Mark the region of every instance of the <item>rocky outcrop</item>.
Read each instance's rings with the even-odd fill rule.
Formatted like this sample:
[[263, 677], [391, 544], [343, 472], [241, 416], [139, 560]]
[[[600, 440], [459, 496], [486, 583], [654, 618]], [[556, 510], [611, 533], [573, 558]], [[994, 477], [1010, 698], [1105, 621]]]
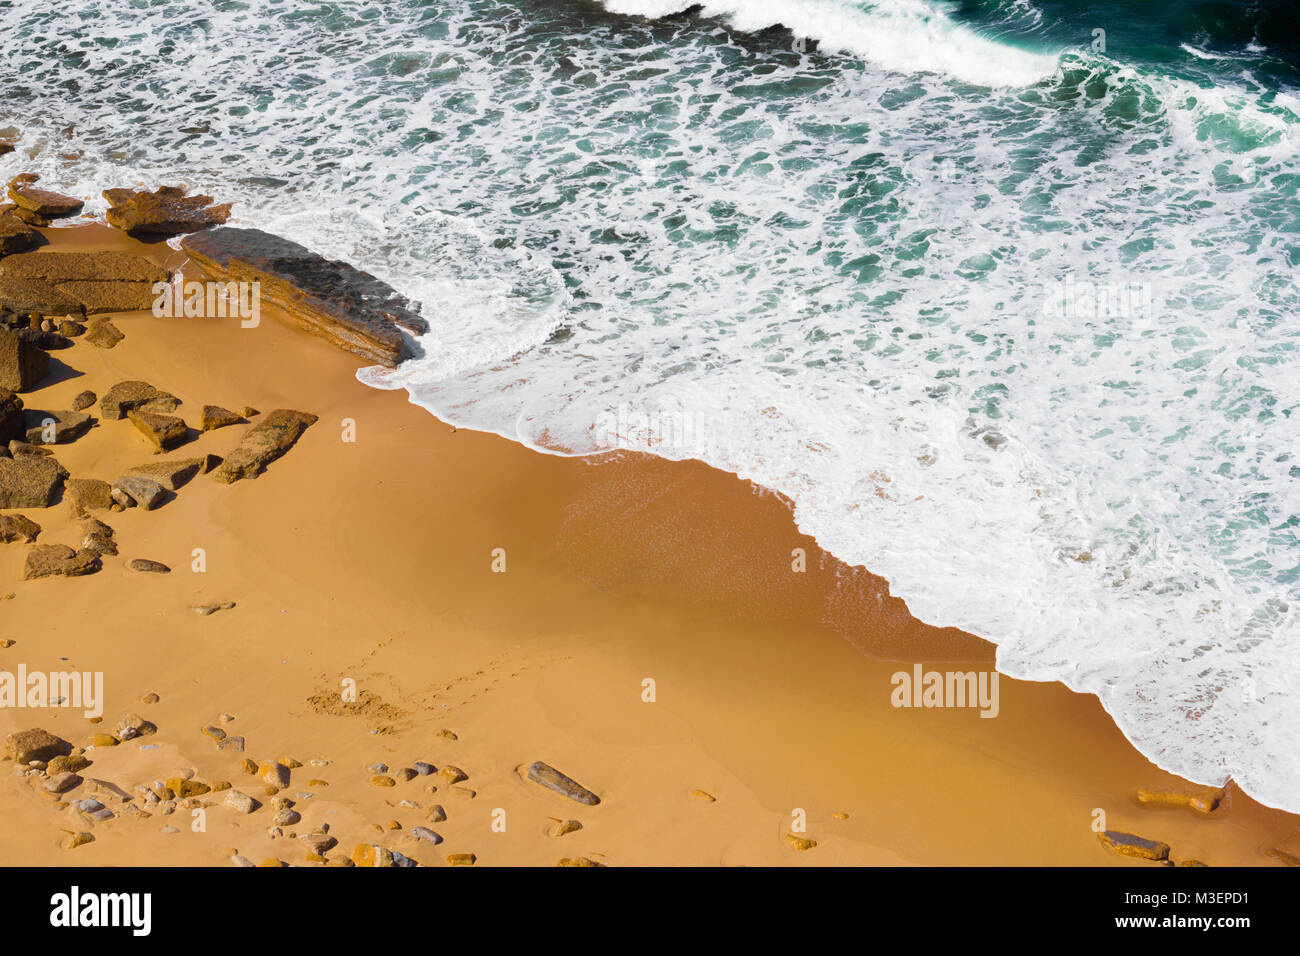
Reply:
[[13, 508], [17, 509], [49, 507], [53, 502], [55, 494], [66, 473], [52, 457], [24, 456], [15, 459], [0, 458], [0, 508]]
[[100, 313], [151, 309], [155, 300], [153, 284], [168, 281], [171, 275], [166, 270], [139, 256], [109, 251], [88, 253], [37, 251], [20, 253], [0, 259], [0, 304], [18, 312], [33, 312], [61, 317]]
[[180, 247], [214, 280], [259, 282], [262, 301], [271, 304], [300, 327], [370, 361], [394, 368], [409, 352], [402, 330], [418, 335], [429, 330], [416, 305], [376, 277], [345, 263], [325, 258], [296, 243], [262, 231], [223, 227], [186, 237]]
[[16, 392], [29, 389], [40, 381], [48, 373], [49, 355], [18, 333], [0, 329], [0, 389]]
[[135, 237], [172, 236], [199, 231], [224, 224], [230, 216], [231, 204], [213, 205], [214, 197], [206, 195], [187, 196], [186, 188], [165, 186], [151, 192], [123, 189], [104, 189], [103, 195], [110, 205], [106, 217], [109, 223]]
[[17, 176], [8, 185], [8, 197], [18, 206], [44, 218], [57, 218], [77, 214], [84, 206], [84, 201], [47, 190], [36, 188], [33, 184], [40, 179], [39, 175], [30, 173]]
[[258, 477], [267, 465], [281, 457], [291, 448], [306, 429], [317, 421], [317, 415], [286, 409], [276, 409], [247, 431], [240, 443], [211, 474], [214, 479], [223, 483], [232, 483], [238, 480]]
[[56, 576], [76, 577], [93, 573], [99, 570], [101, 566], [99, 554], [87, 549], [75, 550], [66, 545], [34, 545], [27, 554], [22, 580], [33, 580], [45, 577]]
[[104, 420], [119, 420], [125, 418], [132, 409], [161, 414], [168, 414], [176, 409], [181, 403], [179, 399], [169, 393], [160, 390], [145, 382], [132, 380], [117, 383], [100, 399], [100, 407]]

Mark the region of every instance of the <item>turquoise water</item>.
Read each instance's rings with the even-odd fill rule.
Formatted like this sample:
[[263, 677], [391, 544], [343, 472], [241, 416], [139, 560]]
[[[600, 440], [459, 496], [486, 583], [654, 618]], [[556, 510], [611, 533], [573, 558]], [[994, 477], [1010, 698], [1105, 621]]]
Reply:
[[1300, 144], [1296, 30], [1276, 3], [978, 2], [794, 0], [707, 4], [693, 11], [651, 0], [588, 3], [408, 2], [268, 3], [69, 0], [57, 7], [0, 3], [9, 56], [0, 67], [0, 120], [22, 128], [24, 154], [0, 161], [89, 196], [105, 186], [182, 181], [237, 202], [236, 216], [373, 270], [422, 303], [433, 330], [401, 369], [360, 373], [372, 386], [401, 388], [440, 417], [562, 455], [626, 447], [711, 462], [789, 496], [799, 525], [840, 557], [884, 575], [922, 620], [965, 628], [998, 643], [1001, 670], [1097, 694], [1130, 740], [1159, 765], [1206, 783], [1234, 779], [1263, 802], [1300, 811], [1299, 707], [1292, 692], [1300, 673], [1300, 461], [1296, 461]]

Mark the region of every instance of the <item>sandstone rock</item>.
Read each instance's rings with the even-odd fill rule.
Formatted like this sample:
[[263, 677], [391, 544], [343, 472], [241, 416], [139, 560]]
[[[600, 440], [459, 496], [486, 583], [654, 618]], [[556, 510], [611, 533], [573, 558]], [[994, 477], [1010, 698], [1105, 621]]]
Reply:
[[475, 864], [476, 860], [476, 855], [472, 853], [459, 853], [448, 855], [446, 859], [450, 866], [471, 866]]
[[25, 438], [30, 445], [56, 444], [67, 444], [81, 437], [90, 430], [93, 420], [89, 414], [81, 411], [42, 411], [29, 409], [23, 414], [26, 427]]
[[100, 569], [100, 556], [94, 552], [86, 549], [75, 551], [71, 547], [56, 545], [34, 545], [28, 553], [24, 567], [23, 580], [33, 580], [45, 577], [56, 576], [76, 577], [94, 573]]
[[47, 190], [36, 188], [32, 184], [40, 179], [37, 174], [23, 174], [10, 181], [8, 191], [9, 198], [18, 206], [45, 218], [56, 218], [77, 214], [84, 206], [84, 201]]
[[92, 321], [88, 324], [84, 339], [91, 344], [104, 349], [112, 349], [126, 337], [117, 326], [109, 320], [101, 318]]
[[52, 458], [27, 456], [13, 459], [0, 459], [0, 508], [12, 509], [49, 507], [53, 501], [54, 495], [65, 474], [60, 465]]
[[434, 804], [430, 809], [426, 817], [430, 822], [437, 823], [446, 821], [447, 817], [444, 808], [438, 804]]
[[232, 789], [226, 792], [225, 804], [237, 812], [243, 814], [248, 814], [254, 812], [260, 804], [250, 796], [238, 790]]
[[12, 390], [0, 389], [0, 444], [6, 444], [22, 437], [25, 433], [23, 412], [24, 403]]
[[1097, 835], [1104, 846], [1122, 855], [1156, 861], [1168, 860], [1170, 849], [1168, 844], [1145, 839], [1130, 833], [1107, 830]]
[[153, 510], [162, 504], [167, 493], [159, 483], [145, 478], [130, 476], [121, 476], [113, 483], [111, 493], [114, 499], [125, 507], [138, 506], [145, 510]]
[[0, 304], [11, 298], [15, 303], [26, 301], [30, 303], [25, 309], [9, 304], [14, 311], [34, 311], [44, 315], [80, 317], [83, 313], [121, 312], [151, 309], [156, 298], [152, 291], [155, 283], [168, 281], [171, 274], [142, 257], [118, 252], [71, 253], [40, 250], [12, 255], [0, 261]]
[[89, 743], [90, 747], [102, 748], [115, 747], [120, 744], [120, 740], [113, 735], [105, 733], [95, 733], [90, 736]]
[[316, 831], [299, 837], [299, 842], [305, 845], [311, 852], [322, 856], [337, 845], [338, 841], [327, 833]]
[[441, 836], [434, 831], [422, 826], [415, 826], [409, 831], [409, 835], [414, 838], [435, 845], [439, 844], [443, 841]]
[[1220, 788], [1203, 788], [1196, 790], [1170, 790], [1143, 787], [1139, 789], [1137, 795], [1139, 802], [1148, 805], [1175, 806], [1183, 806], [1208, 815], [1218, 808], [1224, 797], [1224, 791]]
[[115, 728], [116, 734], [120, 740], [127, 740], [155, 733], [157, 729], [151, 722], [134, 713], [129, 713], [119, 720]]
[[577, 857], [575, 858], [563, 858], [558, 861], [557, 866], [562, 867], [601, 868], [605, 865], [584, 857]]
[[690, 796], [696, 799], [699, 799], [709, 803], [716, 802], [716, 797], [713, 795], [701, 789], [695, 789], [691, 791]]
[[279, 788], [288, 787], [290, 780], [290, 770], [278, 761], [274, 762], [266, 761], [258, 765], [258, 777], [265, 783]]
[[372, 786], [386, 788], [395, 786], [396, 782], [392, 777], [381, 774], [376, 774], [371, 777], [370, 782]]
[[582, 829], [582, 825], [578, 820], [567, 820], [557, 821], [555, 826], [551, 828], [551, 835], [555, 837], [559, 837]]
[[241, 416], [246, 419], [250, 419], [261, 414], [257, 409], [251, 406], [244, 406], [240, 413]]
[[117, 383], [100, 399], [100, 407], [104, 420], [119, 420], [125, 418], [130, 410], [136, 409], [157, 414], [167, 414], [173, 411], [181, 404], [179, 399], [169, 393], [157, 389], [145, 382], [132, 380]]
[[145, 559], [133, 559], [128, 566], [133, 570], [139, 572], [165, 574], [170, 573], [171, 569], [166, 565], [156, 561]]
[[171, 236], [200, 231], [227, 222], [231, 208], [230, 204], [213, 205], [213, 196], [200, 195], [186, 196], [186, 188], [164, 186], [153, 192], [124, 189], [108, 189], [103, 191], [103, 195], [110, 205], [106, 217], [109, 223], [133, 236]]
[[65, 498], [69, 499], [74, 517], [83, 517], [93, 510], [109, 510], [113, 504], [110, 485], [103, 480], [83, 478], [70, 478], [65, 481]]
[[17, 216], [7, 213], [0, 216], [0, 256], [5, 256], [26, 251], [36, 244], [39, 234]]
[[318, 419], [316, 415], [287, 409], [277, 409], [247, 431], [239, 444], [212, 473], [213, 479], [223, 483], [232, 483], [238, 480], [258, 477], [267, 465], [281, 457], [293, 446], [304, 431]]
[[111, 527], [95, 519], [91, 518], [82, 522], [83, 541], [81, 546], [85, 549], [99, 554], [113, 556], [119, 552], [114, 537], [114, 532]]
[[593, 806], [600, 803], [599, 797], [579, 784], [571, 778], [541, 761], [537, 761], [530, 766], [527, 774], [529, 779], [557, 793], [583, 804]]
[[227, 736], [217, 742], [217, 748], [220, 750], [229, 750], [235, 753], [245, 752], [245, 738], [242, 736]]
[[52, 776], [60, 773], [69, 772], [76, 773], [90, 766], [91, 762], [82, 754], [73, 754], [57, 756], [49, 760], [46, 772]]
[[83, 335], [86, 331], [86, 326], [72, 316], [68, 316], [58, 323], [58, 332], [63, 336], [70, 338], [74, 338]]
[[135, 410], [130, 410], [127, 417], [142, 435], [160, 452], [172, 450], [185, 442], [188, 432], [185, 422], [178, 417]]
[[230, 425], [242, 423], [244, 420], [239, 414], [218, 406], [206, 405], [202, 408], [200, 430], [205, 432]]
[[34, 542], [41, 531], [41, 526], [22, 515], [0, 515], [0, 543], [7, 543], [22, 542], [29, 543]]
[[177, 777], [166, 780], [166, 787], [173, 791], [178, 797], [183, 799], [202, 795], [210, 792], [210, 787], [206, 784], [190, 779]]
[[273, 821], [277, 826], [285, 827], [295, 825], [301, 821], [301, 816], [297, 811], [286, 808], [281, 810], [274, 816]]
[[64, 771], [50, 776], [43, 788], [49, 792], [61, 794], [69, 791], [82, 784], [82, 778], [74, 772]]
[[28, 390], [47, 375], [49, 361], [48, 354], [29, 342], [17, 333], [0, 329], [0, 389], [10, 392], [18, 392]]
[[358, 844], [354, 849], [351, 858], [355, 865], [370, 867], [391, 867], [395, 865], [394, 857], [391, 851], [379, 846], [370, 844]]
[[439, 772], [450, 786], [463, 781], [468, 780], [468, 774], [459, 768], [451, 765], [445, 765]]
[[127, 476], [140, 477], [156, 482], [168, 491], [176, 491], [189, 481], [203, 469], [206, 460], [199, 458], [162, 460], [133, 467], [123, 473]]
[[448, 739], [453, 741], [458, 740], [458, 736], [452, 731], [446, 728], [438, 730], [438, 736], [445, 739]]
[[31, 729], [9, 734], [6, 738], [6, 752], [18, 765], [25, 765], [35, 760], [49, 761], [57, 757], [69, 754], [72, 748], [70, 743], [40, 728]]
[[435, 773], [437, 768], [433, 765], [427, 762], [421, 761], [417, 761], [411, 766], [417, 774], [423, 776]]
[[81, 314], [83, 307], [79, 300], [62, 292], [55, 286], [41, 279], [30, 279], [6, 274], [4, 267], [5, 263], [33, 253], [22, 253], [0, 260], [0, 306], [15, 312], [24, 313], [34, 312], [42, 315]]
[[73, 398], [71, 405], [72, 409], [76, 411], [82, 411], [92, 406], [96, 403], [97, 399], [95, 392], [86, 389]]
[[816, 840], [803, 837], [789, 832], [786, 836], [787, 841], [795, 850], [804, 851], [814, 848], [818, 845]]
[[219, 602], [215, 603], [203, 605], [194, 607], [195, 612], [201, 616], [209, 616], [219, 611], [232, 609], [236, 606], [235, 602]]
[[[40, 329], [32, 328], [18, 329], [17, 333], [21, 339], [38, 348], [48, 352], [71, 348], [74, 343], [70, 339], [43, 327]], [[43, 326], [47, 320], [41, 320]]]
[[402, 768], [396, 772], [396, 776], [403, 782], [407, 782], [417, 776], [417, 771], [411, 768]]
[[73, 849], [85, 845], [94, 841], [94, 835], [88, 832], [82, 831], [70, 835], [65, 838], [62, 845], [66, 849]]
[[222, 227], [184, 238], [180, 247], [213, 279], [224, 281], [259, 281], [262, 298], [305, 330], [318, 335], [340, 347], [393, 368], [411, 352], [402, 335], [402, 329], [418, 335], [428, 330], [427, 322], [418, 314], [418, 307], [382, 281], [343, 262], [329, 260], [293, 242], [262, 231]]

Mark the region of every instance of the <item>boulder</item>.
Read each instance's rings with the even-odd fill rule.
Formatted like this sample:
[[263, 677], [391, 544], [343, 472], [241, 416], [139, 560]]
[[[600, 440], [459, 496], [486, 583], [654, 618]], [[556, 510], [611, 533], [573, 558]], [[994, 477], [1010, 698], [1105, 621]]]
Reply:
[[100, 400], [100, 407], [104, 420], [119, 420], [125, 418], [128, 412], [134, 409], [161, 414], [167, 414], [175, 410], [181, 403], [175, 396], [157, 389], [145, 382], [132, 380], [116, 383]]
[[32, 227], [13, 214], [0, 214], [0, 256], [6, 256], [15, 253], [23, 252], [31, 248], [38, 241], [39, 235]]
[[114, 323], [107, 319], [98, 319], [89, 322], [85, 336], [85, 341], [100, 348], [107, 349], [112, 349], [126, 337]]
[[12, 390], [0, 389], [0, 444], [6, 444], [22, 437], [25, 433], [23, 412], [24, 406], [22, 401]]
[[27, 443], [32, 445], [53, 444], [65, 444], [76, 440], [89, 431], [93, 420], [88, 413], [76, 411], [49, 411], [29, 410], [24, 413]]
[[163, 487], [155, 481], [133, 476], [121, 476], [114, 482], [110, 492], [114, 501], [126, 507], [138, 506], [145, 510], [153, 510], [163, 504], [167, 493]]
[[255, 478], [272, 462], [283, 456], [309, 426], [317, 421], [317, 415], [286, 409], [276, 409], [247, 431], [240, 443], [211, 474], [216, 481], [228, 483], [247, 478]]
[[269, 303], [296, 325], [372, 362], [394, 367], [411, 353], [402, 332], [417, 334], [428, 332], [427, 322], [419, 315], [418, 306], [379, 279], [348, 264], [323, 257], [294, 242], [259, 230], [222, 227], [187, 236], [180, 246], [209, 277], [218, 281], [259, 282], [262, 301]]
[[111, 487], [108, 482], [99, 479], [81, 478], [70, 478], [65, 481], [65, 496], [71, 504], [72, 512], [75, 517], [83, 517], [93, 510], [110, 510], [114, 502], [111, 493]]
[[95, 392], [88, 390], [84, 390], [74, 397], [71, 403], [71, 408], [76, 411], [82, 411], [94, 405], [98, 399]]
[[56, 757], [69, 754], [72, 748], [70, 743], [40, 728], [35, 728], [10, 734], [6, 737], [6, 751], [16, 764], [25, 765], [37, 760], [48, 761]]
[[0, 543], [7, 543], [22, 542], [29, 543], [34, 542], [41, 531], [41, 526], [22, 515], [0, 515]]
[[527, 775], [529, 779], [548, 789], [583, 804], [593, 806], [600, 803], [599, 797], [566, 775], [541, 761], [536, 761], [529, 767]]
[[49, 355], [16, 332], [0, 329], [0, 389], [13, 392], [26, 391], [39, 382], [48, 373]]
[[200, 430], [205, 432], [230, 425], [239, 424], [245, 421], [240, 414], [218, 406], [204, 405], [201, 414]]
[[186, 439], [188, 432], [185, 422], [178, 417], [132, 409], [127, 416], [137, 429], [155, 448], [159, 452], [168, 451], [182, 444]]
[[31, 185], [40, 179], [37, 174], [23, 174], [12, 179], [8, 186], [8, 197], [19, 207], [46, 218], [56, 218], [77, 214], [84, 206], [84, 201], [47, 190], [37, 188]]
[[52, 576], [76, 577], [93, 573], [99, 570], [101, 565], [99, 555], [92, 551], [85, 549], [75, 551], [71, 548], [63, 545], [35, 545], [28, 551], [23, 574], [23, 580], [32, 580]]
[[103, 196], [110, 204], [106, 217], [109, 223], [135, 237], [150, 236], [171, 236], [194, 232], [224, 224], [229, 218], [231, 204], [213, 205], [213, 196], [201, 195], [187, 196], [186, 188], [165, 186], [151, 192], [123, 189], [104, 189]]
[[176, 460], [163, 460], [136, 466], [127, 470], [124, 475], [145, 478], [156, 482], [169, 491], [176, 491], [204, 469], [205, 460], [200, 458], [191, 458]]
[[1161, 842], [1148, 840], [1130, 833], [1108, 830], [1098, 834], [1099, 839], [1104, 846], [1122, 855], [1154, 861], [1168, 860], [1170, 849], [1169, 845]]
[[16, 509], [49, 507], [53, 502], [55, 492], [66, 474], [62, 468], [52, 457], [23, 456], [15, 459], [0, 459], [0, 508], [12, 508]]

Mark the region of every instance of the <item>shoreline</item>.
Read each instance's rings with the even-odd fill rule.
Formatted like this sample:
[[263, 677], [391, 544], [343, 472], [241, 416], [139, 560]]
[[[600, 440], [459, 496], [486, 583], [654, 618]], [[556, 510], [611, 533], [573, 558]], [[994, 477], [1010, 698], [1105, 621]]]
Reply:
[[[1, 652], [0, 667], [53, 670], [62, 656], [106, 675], [105, 725], [132, 710], [158, 726], [145, 745], [96, 750], [86, 777], [131, 786], [176, 767], [247, 788], [236, 759], [200, 733], [226, 712], [256, 761], [292, 757], [297, 832], [329, 822], [342, 859], [367, 840], [436, 866], [452, 853], [474, 853], [481, 864], [554, 865], [559, 857], [615, 864], [850, 864], [1151, 865], [1108, 851], [1091, 828], [1094, 810], [1105, 810], [1109, 828], [1169, 843], [1178, 862], [1276, 865], [1271, 849], [1300, 854], [1300, 817], [1259, 805], [1232, 785], [1213, 814], [1139, 804], [1137, 788], [1195, 789], [1141, 757], [1092, 695], [1001, 677], [999, 717], [985, 721], [969, 709], [899, 709], [891, 705], [891, 676], [916, 664], [992, 668], [993, 645], [965, 633], [916, 622], [880, 578], [844, 564], [798, 532], [781, 497], [705, 465], [622, 452], [584, 460], [539, 454], [496, 435], [453, 429], [411, 402], [355, 380], [363, 361], [289, 327], [267, 308], [256, 330], [231, 321], [113, 314], [126, 339], [109, 351], [81, 343], [55, 354], [73, 372], [22, 396], [31, 408], [64, 408], [76, 392], [136, 377], [180, 396], [185, 417], [204, 404], [302, 409], [321, 418], [258, 480], [224, 487], [198, 476], [160, 510], [109, 515], [123, 553], [88, 578], [19, 582], [23, 546], [0, 544], [4, 626], [19, 643]], [[8, 777], [0, 801], [23, 826], [0, 830], [0, 855], [6, 862], [220, 864], [231, 846], [245, 859], [306, 863], [298, 837], [268, 834], [269, 806], [243, 822], [215, 800], [205, 833], [162, 833], [163, 817], [94, 826], [95, 841], [70, 851], [58, 847], [68, 808], [51, 812], [33, 784]], [[103, 422], [55, 454], [74, 476], [107, 473], [150, 456], [127, 423]], [[175, 268], [183, 257], [162, 243], [143, 245], [102, 224], [42, 230], [53, 250], [127, 250]], [[396, 768], [421, 760], [463, 768], [469, 780], [372, 787], [366, 769], [378, 760]], [[517, 772], [537, 759], [551, 763], [602, 797], [590, 811], [541, 789]], [[40, 725], [77, 743], [96, 728], [66, 711], [3, 711], [3, 733]], [[171, 456], [229, 452], [244, 427], [203, 433]], [[45, 543], [76, 535], [66, 504], [35, 513]], [[788, 839], [792, 811], [804, 809], [814, 847], [797, 851]], [[175, 570], [158, 578], [126, 570], [130, 558], [162, 560]], [[338, 706], [336, 687], [352, 678], [364, 692], [359, 707]], [[188, 609], [204, 601], [235, 601], [235, 608], [200, 619]], [[549, 821], [561, 815], [582, 820], [583, 829], [554, 838]], [[434, 847], [408, 833], [426, 823], [444, 839]], [[194, 546], [209, 557], [202, 577], [187, 570]], [[807, 572], [791, 574], [792, 549], [806, 550]], [[491, 830], [494, 809], [506, 810], [506, 832]], [[428, 824], [431, 803], [443, 805], [447, 821]], [[493, 571], [494, 549], [505, 548], [506, 572]], [[644, 679], [655, 680], [656, 701], [642, 701]], [[342, 441], [345, 418], [355, 423], [357, 441]]]

